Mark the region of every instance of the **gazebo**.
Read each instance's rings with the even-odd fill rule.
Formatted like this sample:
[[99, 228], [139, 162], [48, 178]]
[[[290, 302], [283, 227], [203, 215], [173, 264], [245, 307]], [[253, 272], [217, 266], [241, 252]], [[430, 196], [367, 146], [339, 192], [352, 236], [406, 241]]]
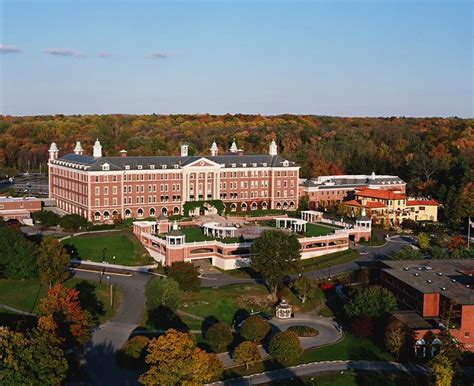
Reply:
[[287, 319], [291, 318], [292, 314], [292, 306], [286, 302], [287, 301], [283, 299], [276, 307], [275, 312], [277, 318], [286, 319]]
[[232, 226], [222, 226], [220, 223], [216, 222], [211, 222], [203, 224], [203, 231], [204, 235], [219, 238], [235, 237], [235, 233], [238, 229], [236, 227]]
[[181, 245], [185, 243], [185, 237], [184, 233], [180, 230], [178, 228], [177, 222], [175, 222], [174, 221], [172, 230], [168, 233], [166, 235], [166, 243], [169, 245]]
[[277, 228], [281, 228], [290, 229], [294, 232], [306, 232], [306, 227], [307, 221], [302, 219], [290, 218], [283, 217], [281, 218], [275, 218]]

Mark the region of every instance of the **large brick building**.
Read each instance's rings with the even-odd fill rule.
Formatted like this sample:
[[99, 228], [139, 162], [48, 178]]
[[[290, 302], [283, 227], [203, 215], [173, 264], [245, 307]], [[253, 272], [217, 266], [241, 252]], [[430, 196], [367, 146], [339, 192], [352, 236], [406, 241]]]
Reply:
[[56, 144], [52, 144], [49, 151], [49, 197], [55, 199], [58, 207], [66, 212], [82, 215], [91, 221], [100, 222], [111, 221], [114, 217], [127, 218], [144, 218], [161, 214], [182, 214], [184, 204], [189, 201], [222, 200], [228, 211], [248, 211], [260, 209], [296, 209], [298, 205], [298, 189], [299, 165], [277, 154], [277, 145], [273, 140], [270, 145], [268, 154], [248, 155], [238, 148], [234, 140], [228, 154], [219, 155], [217, 144], [213, 142], [209, 156], [188, 156], [188, 145], [181, 145], [181, 156], [128, 157], [126, 151], [122, 150], [119, 156], [102, 156], [102, 147], [97, 139], [94, 146], [92, 155], [85, 155], [81, 145], [78, 141], [73, 154], [60, 155]]
[[413, 329], [418, 331], [417, 338], [423, 338], [423, 334], [429, 331], [436, 332], [446, 327], [453, 336], [463, 344], [466, 349], [474, 352], [474, 260], [470, 259], [460, 260], [398, 261], [383, 261], [383, 266], [381, 270], [381, 285], [393, 292], [402, 307], [412, 311], [418, 316], [418, 320], [413, 316], [409, 318], [416, 321], [419, 326]]

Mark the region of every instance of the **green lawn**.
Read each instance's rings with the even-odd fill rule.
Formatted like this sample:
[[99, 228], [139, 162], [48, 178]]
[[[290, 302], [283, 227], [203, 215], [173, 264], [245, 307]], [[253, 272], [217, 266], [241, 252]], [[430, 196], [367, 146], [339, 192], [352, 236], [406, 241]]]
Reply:
[[327, 268], [331, 266], [337, 265], [345, 263], [352, 261], [358, 257], [359, 253], [352, 249], [348, 249], [348, 250], [337, 252], [322, 256], [308, 259], [301, 260], [301, 263], [303, 272], [312, 271], [320, 269]]
[[336, 228], [329, 226], [317, 224], [309, 223], [306, 226], [306, 231], [305, 236], [309, 237], [318, 236], [325, 236], [323, 235], [333, 234]]
[[205, 236], [201, 228], [197, 227], [184, 227], [186, 228], [181, 228], [181, 230], [185, 235], [185, 241], [188, 242], [196, 242], [212, 240], [218, 240], [227, 243], [234, 243], [239, 242], [239, 238], [235, 238], [227, 237], [229, 238], [220, 239], [213, 237]]
[[144, 265], [153, 263], [152, 259], [133, 234], [126, 232], [112, 232], [84, 235], [70, 238], [62, 241], [63, 245], [70, 251], [73, 257], [83, 260], [90, 260], [96, 262], [100, 262], [105, 261], [112, 264], [112, 263], [124, 265]]
[[[38, 279], [17, 280], [7, 279], [0, 279], [0, 303], [24, 311], [36, 313], [40, 299], [46, 296], [47, 292], [47, 287], [41, 286]], [[83, 307], [91, 312], [101, 324], [113, 315], [113, 311], [110, 305], [110, 287], [105, 283], [92, 282], [74, 278], [70, 278], [62, 284], [71, 288], [75, 287], [80, 293], [79, 299]], [[114, 310], [116, 310], [120, 302], [120, 293], [116, 286], [114, 297]]]

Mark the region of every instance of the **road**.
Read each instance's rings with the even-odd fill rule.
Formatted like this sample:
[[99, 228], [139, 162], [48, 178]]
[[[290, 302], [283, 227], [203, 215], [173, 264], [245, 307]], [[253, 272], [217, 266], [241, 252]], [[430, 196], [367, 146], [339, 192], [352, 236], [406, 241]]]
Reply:
[[263, 373], [225, 381], [213, 383], [209, 385], [224, 386], [239, 386], [260, 384], [278, 380], [289, 379], [290, 383], [292, 378], [313, 375], [321, 373], [345, 370], [401, 372], [427, 372], [424, 367], [416, 365], [407, 365], [391, 362], [359, 361], [334, 361], [330, 362], [317, 362], [295, 366], [283, 369], [271, 371]]
[[[152, 276], [148, 274], [136, 272], [129, 276], [124, 276], [110, 275], [111, 279], [111, 283], [118, 285], [122, 296], [118, 311], [112, 318], [93, 332], [91, 340], [86, 347], [86, 368], [90, 378], [90, 383], [94, 385], [137, 385], [138, 374], [122, 369], [116, 365], [115, 358], [115, 352], [121, 348], [132, 332], [138, 325], [145, 309], [145, 286], [147, 282]], [[100, 277], [98, 273], [75, 271], [75, 276], [82, 279], [98, 281]]]

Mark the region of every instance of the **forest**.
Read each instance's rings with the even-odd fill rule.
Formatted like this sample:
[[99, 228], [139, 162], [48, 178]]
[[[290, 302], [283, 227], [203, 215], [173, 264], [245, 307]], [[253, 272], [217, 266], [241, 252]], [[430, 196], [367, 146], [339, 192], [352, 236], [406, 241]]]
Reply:
[[399, 117], [377, 118], [348, 118], [306, 115], [288, 115], [270, 116], [231, 114], [221, 115], [118, 115], [28, 116], [22, 117], [0, 116], [0, 173], [11, 175], [19, 172], [45, 170], [48, 155], [47, 151], [51, 142], [56, 142], [62, 155], [72, 151], [76, 140], [81, 141], [86, 153], [92, 153], [93, 142], [99, 137], [105, 156], [117, 156], [120, 149], [126, 149], [129, 155], [178, 155], [180, 143], [188, 142], [190, 154], [209, 154], [209, 149], [213, 141], [217, 142], [221, 154], [227, 151], [233, 139], [247, 153], [267, 153], [270, 141], [275, 138], [280, 152], [301, 165], [300, 176], [304, 178], [330, 174], [368, 174], [372, 172], [398, 175], [408, 182], [407, 191], [411, 196], [427, 196], [437, 199], [443, 204], [445, 218], [456, 223], [474, 212], [474, 189], [472, 168], [474, 161], [474, 119], [446, 118], [409, 118]]

